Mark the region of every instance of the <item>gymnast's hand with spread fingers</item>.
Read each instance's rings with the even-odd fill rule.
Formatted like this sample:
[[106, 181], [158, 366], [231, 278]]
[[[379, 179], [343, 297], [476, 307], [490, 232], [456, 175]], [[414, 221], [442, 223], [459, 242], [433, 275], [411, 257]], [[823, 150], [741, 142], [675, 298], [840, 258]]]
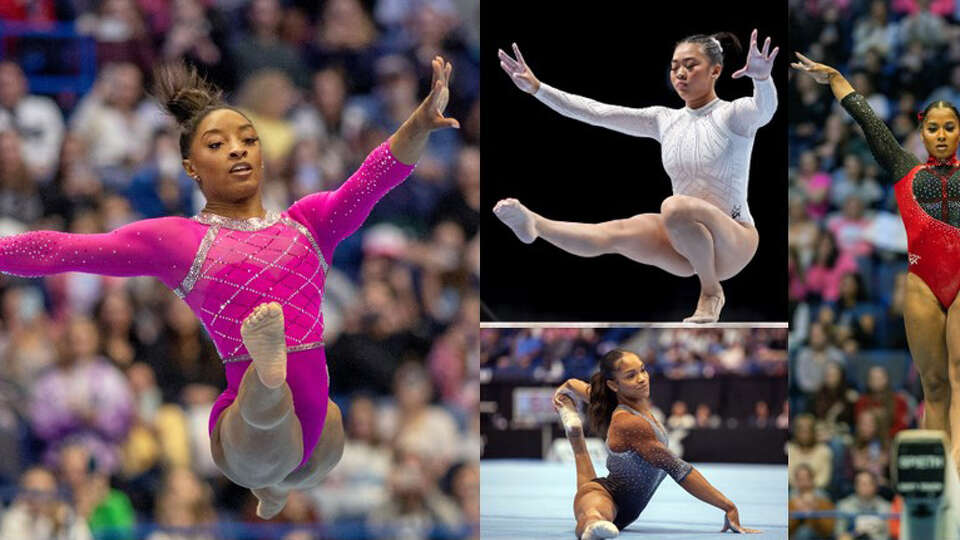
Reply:
[[512, 58], [503, 49], [498, 50], [498, 55], [502, 69], [508, 74], [515, 85], [523, 91], [530, 94], [534, 94], [540, 89], [540, 82], [534, 75], [532, 71], [526, 63], [515, 42], [512, 47], [517, 59]]
[[758, 49], [757, 43], [758, 39], [758, 30], [754, 29], [751, 35], [750, 45], [746, 60], [746, 64], [743, 68], [732, 74], [732, 78], [736, 79], [745, 76], [758, 80], [765, 80], [770, 76], [773, 66], [774, 60], [779, 51], [779, 47], [775, 47], [772, 52], [768, 53], [771, 43], [771, 38], [767, 36], [762, 51]]
[[460, 124], [456, 119], [444, 117], [444, 112], [449, 100], [449, 81], [453, 66], [438, 55], [432, 61], [433, 76], [430, 93], [390, 139], [390, 149], [397, 158], [404, 163], [416, 163], [424, 151], [429, 134], [434, 130], [446, 128], [459, 128]]

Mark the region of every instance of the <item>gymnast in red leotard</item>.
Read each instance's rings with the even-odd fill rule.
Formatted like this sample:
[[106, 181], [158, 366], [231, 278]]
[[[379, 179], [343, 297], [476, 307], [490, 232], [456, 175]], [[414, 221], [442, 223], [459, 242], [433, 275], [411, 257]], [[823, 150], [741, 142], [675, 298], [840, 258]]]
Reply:
[[898, 181], [894, 187], [898, 206], [907, 232], [909, 269], [904, 310], [904, 319], [910, 351], [921, 378], [925, 401], [923, 428], [959, 434], [952, 438], [952, 453], [956, 461], [960, 456], [960, 363], [955, 359], [960, 358], [960, 302], [957, 298], [960, 287], [960, 168], [956, 156], [960, 134], [960, 115], [954, 105], [945, 101], [934, 101], [920, 114], [922, 139], [929, 155], [925, 162], [902, 148], [887, 127], [873, 112], [864, 97], [856, 92], [845, 78], [834, 68], [814, 62], [798, 53], [799, 61], [792, 66], [809, 74], [820, 84], [829, 84], [834, 95], [862, 128], [874, 157]]

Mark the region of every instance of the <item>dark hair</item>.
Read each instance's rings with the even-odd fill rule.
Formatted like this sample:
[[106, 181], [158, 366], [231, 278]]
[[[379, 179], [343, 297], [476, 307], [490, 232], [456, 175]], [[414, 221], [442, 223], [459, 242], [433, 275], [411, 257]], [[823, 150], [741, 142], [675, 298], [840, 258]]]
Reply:
[[731, 45], [739, 54], [743, 49], [740, 41], [733, 33], [727, 32], [720, 32], [709, 35], [703, 34], [697, 34], [689, 36], [677, 42], [676, 47], [683, 43], [692, 43], [701, 45], [706, 55], [713, 64], [723, 64], [726, 56], [729, 53]]
[[958, 119], [960, 119], [960, 113], [954, 104], [945, 100], [936, 100], [927, 105], [927, 107], [918, 115], [919, 125], [922, 128], [924, 120], [932, 109], [937, 108], [947, 108], [953, 111], [953, 112]]
[[206, 115], [216, 110], [223, 109], [233, 110], [243, 115], [241, 111], [227, 104], [223, 99], [223, 91], [200, 75], [194, 66], [189, 66], [181, 61], [163, 64], [153, 70], [154, 85], [152, 93], [166, 111], [174, 117], [180, 129], [179, 145], [182, 157], [188, 158], [190, 146], [197, 127]]
[[593, 374], [590, 380], [590, 390], [588, 410], [588, 416], [591, 427], [596, 435], [605, 440], [612, 415], [619, 402], [616, 393], [607, 386], [606, 381], [614, 379], [619, 361], [627, 354], [633, 354], [621, 349], [614, 349], [603, 356], [599, 363], [599, 371]]

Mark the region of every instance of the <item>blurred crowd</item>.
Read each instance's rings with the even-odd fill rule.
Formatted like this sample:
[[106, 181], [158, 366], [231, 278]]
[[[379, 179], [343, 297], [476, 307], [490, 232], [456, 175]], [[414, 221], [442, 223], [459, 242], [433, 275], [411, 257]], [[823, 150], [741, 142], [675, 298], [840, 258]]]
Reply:
[[[828, 86], [819, 85], [810, 77], [791, 70], [789, 105], [790, 213], [789, 235], [791, 398], [793, 437], [790, 450], [791, 510], [829, 509], [886, 512], [894, 501], [889, 485], [889, 445], [898, 430], [916, 426], [922, 412], [922, 392], [908, 352], [902, 315], [907, 268], [906, 235], [896, 207], [893, 186], [896, 181], [872, 157], [862, 132], [835, 100]], [[927, 155], [920, 137], [917, 113], [934, 99], [960, 103], [960, 3], [953, 0], [790, 0], [791, 49], [839, 69], [889, 127], [901, 145], [924, 161]], [[898, 536], [897, 523], [863, 516], [856, 519], [791, 520], [791, 538], [886, 538]]]
[[480, 354], [481, 376], [483, 380], [520, 380], [559, 384], [570, 378], [589, 380], [602, 356], [614, 348], [623, 348], [638, 354], [651, 374], [674, 379], [715, 377], [724, 374], [763, 374], [783, 377], [787, 373], [786, 328], [647, 329], [625, 328], [602, 329], [588, 328], [550, 328], [498, 329], [488, 328], [481, 332]]
[[[96, 44], [96, 79], [87, 94], [31, 92], [31, 78], [68, 59], [56, 45], [42, 46], [43, 35], [5, 36], [0, 68], [0, 235], [38, 229], [97, 234], [142, 218], [195, 214], [205, 202], [182, 169], [175, 126], [148, 94], [152, 65], [182, 57], [225, 90], [228, 99], [252, 118], [262, 139], [266, 170], [263, 198], [268, 209], [282, 210], [307, 193], [336, 188], [417, 106], [430, 84], [430, 60], [439, 53], [454, 65], [447, 115], [460, 119], [462, 129], [434, 132], [414, 174], [376, 207], [364, 227], [340, 245], [326, 280], [324, 319], [332, 398], [342, 407], [348, 440], [343, 459], [322, 488], [293, 495], [278, 519], [288, 540], [329, 537], [316, 531], [346, 524], [366, 529], [368, 536], [414, 539], [445, 530], [447, 537], [476, 537], [479, 518], [477, 329], [479, 320], [479, 3], [475, 0], [35, 0], [0, 3], [0, 21], [28, 24], [41, 31], [56, 21]], [[36, 279], [0, 277], [0, 486], [0, 539], [99, 538], [202, 539], [224, 537], [215, 522], [257, 522], [254, 497], [221, 477], [210, 456], [207, 420], [214, 399], [227, 385], [215, 348], [187, 305], [152, 278], [121, 279], [71, 273]], [[206, 527], [197, 534], [163, 528]]]

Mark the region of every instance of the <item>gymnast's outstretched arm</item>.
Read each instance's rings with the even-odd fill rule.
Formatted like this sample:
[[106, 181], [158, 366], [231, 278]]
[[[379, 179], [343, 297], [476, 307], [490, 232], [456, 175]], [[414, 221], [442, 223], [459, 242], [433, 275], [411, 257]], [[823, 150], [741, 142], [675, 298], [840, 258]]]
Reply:
[[921, 162], [917, 157], [903, 148], [883, 121], [877, 116], [863, 96], [857, 93], [839, 71], [832, 67], [812, 61], [800, 53], [796, 53], [800, 61], [792, 64], [795, 69], [808, 73], [820, 84], [829, 84], [835, 97], [862, 128], [874, 158], [891, 176], [894, 181], [904, 177], [911, 169]]
[[78, 234], [49, 231], [36, 231], [0, 238], [0, 272], [29, 277], [33, 277], [71, 271], [83, 272], [111, 276], [152, 276], [160, 278], [169, 286], [174, 287], [185, 274], [199, 241], [195, 243], [185, 241], [186, 219], [176, 216], [138, 221], [104, 234]]
[[678, 484], [695, 497], [724, 511], [725, 515], [724, 531], [731, 529], [737, 532], [760, 532], [741, 527], [737, 506], [713, 486], [691, 465], [678, 457], [657, 439], [655, 432], [647, 419], [624, 412], [617, 415], [608, 439], [609, 448], [614, 451], [633, 450], [649, 463], [663, 470], [675, 480]]
[[755, 28], [752, 33], [745, 66], [736, 72], [732, 74], [732, 78], [750, 77], [753, 81], [754, 87], [754, 96], [742, 98], [732, 101], [733, 111], [728, 120], [730, 129], [741, 136], [753, 136], [757, 130], [771, 120], [777, 108], [778, 100], [775, 85], [772, 80], [771, 74], [775, 58], [779, 50], [779, 46], [770, 51], [771, 38], [767, 36], [762, 51], [757, 46], [758, 32]]
[[629, 135], [659, 139], [659, 117], [669, 113], [670, 109], [658, 106], [642, 108], [631, 108], [606, 104], [584, 97], [564, 92], [539, 81], [526, 63], [516, 44], [512, 45], [517, 59], [512, 59], [503, 49], [498, 52], [501, 66], [515, 84], [522, 90], [533, 95], [539, 100], [555, 111], [565, 116], [593, 125], [606, 128]]
[[448, 82], [453, 67], [438, 57], [433, 60], [433, 83], [431, 92], [420, 105], [394, 134], [370, 154], [359, 169], [335, 191], [312, 194], [296, 202], [289, 210], [290, 215], [310, 227], [325, 254], [329, 256], [337, 243], [357, 230], [366, 219], [376, 203], [410, 174], [423, 152], [430, 132], [437, 129], [449, 127], [459, 128], [458, 120], [442, 116], [449, 98]]

